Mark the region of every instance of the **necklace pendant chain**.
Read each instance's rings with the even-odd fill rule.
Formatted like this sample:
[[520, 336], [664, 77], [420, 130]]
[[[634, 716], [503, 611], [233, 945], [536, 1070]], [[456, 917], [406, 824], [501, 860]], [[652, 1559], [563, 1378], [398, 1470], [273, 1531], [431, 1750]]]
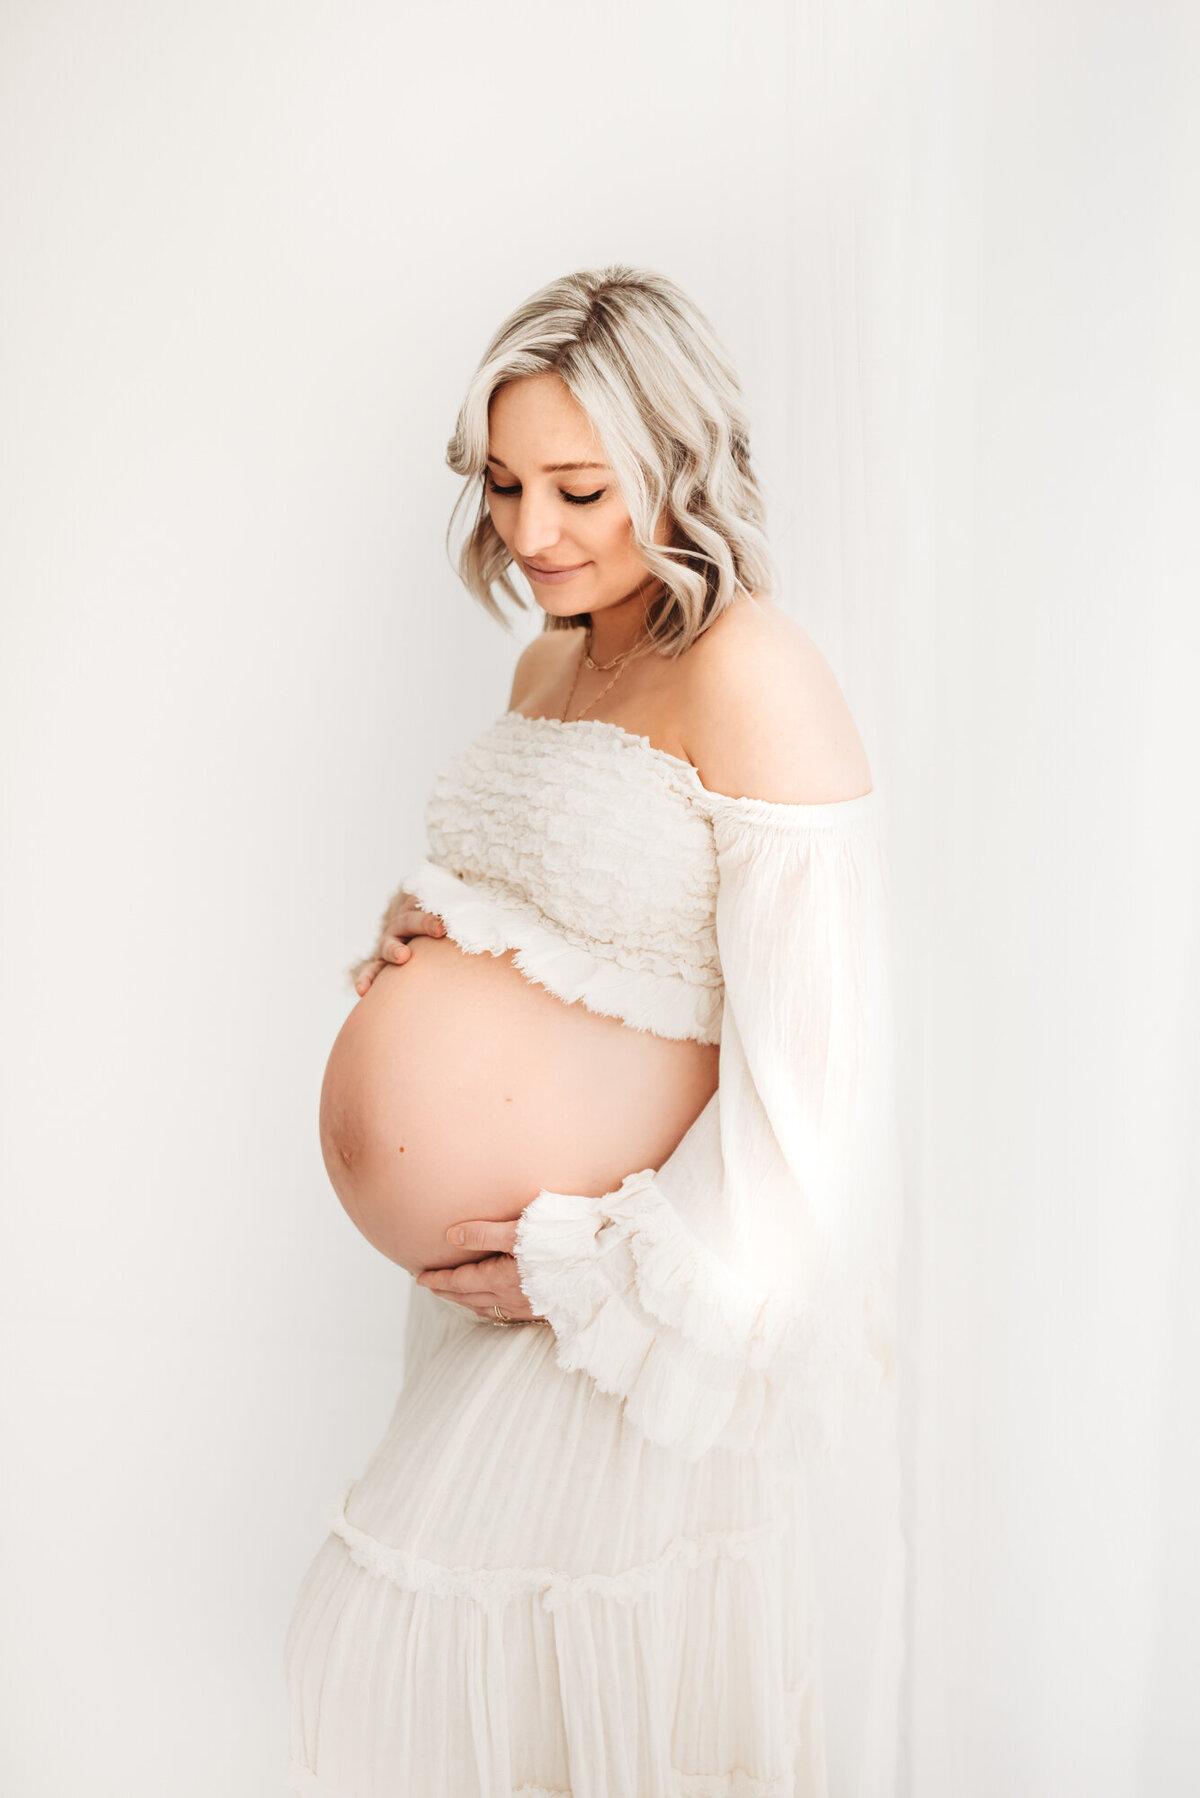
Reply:
[[590, 654], [590, 638], [585, 642], [584, 655], [584, 660], [588, 668], [594, 671], [606, 672], [619, 666], [632, 652], [632, 647], [621, 653], [611, 661], [605, 664], [595, 663]]
[[591, 660], [590, 653], [591, 632], [589, 628], [583, 647], [583, 652], [577, 662], [574, 678], [560, 720], [566, 722], [584, 663], [596, 671], [604, 671], [615, 666], [617, 671], [606, 684], [576, 715], [581, 718], [610, 690], [619, 677], [632, 650], [632, 646], [613, 661], [604, 665], [598, 665]]

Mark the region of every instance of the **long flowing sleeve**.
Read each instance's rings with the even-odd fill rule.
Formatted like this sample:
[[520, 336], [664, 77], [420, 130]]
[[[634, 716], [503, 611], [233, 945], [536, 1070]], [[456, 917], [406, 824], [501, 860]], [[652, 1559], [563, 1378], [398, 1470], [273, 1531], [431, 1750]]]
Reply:
[[893, 1369], [896, 1267], [900, 1213], [888, 887], [880, 794], [877, 790], [855, 799], [808, 806], [711, 796], [719, 875], [716, 930], [724, 981], [718, 1088], [663, 1166], [638, 1170], [601, 1198], [541, 1190], [520, 1216], [514, 1250], [523, 1289], [554, 1330], [558, 1365], [584, 1371], [606, 1392], [621, 1397], [628, 1417], [645, 1436], [692, 1459], [714, 1446], [834, 1458], [849, 1412], [867, 1405]]

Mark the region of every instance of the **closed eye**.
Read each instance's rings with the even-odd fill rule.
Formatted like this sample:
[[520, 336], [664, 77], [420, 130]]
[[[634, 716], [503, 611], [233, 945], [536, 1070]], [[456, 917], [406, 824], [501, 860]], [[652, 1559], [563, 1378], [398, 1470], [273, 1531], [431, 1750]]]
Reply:
[[[560, 495], [567, 503], [575, 505], [584, 505], [593, 503], [602, 498], [606, 490], [601, 489], [589, 495], [579, 496], [560, 491]], [[506, 487], [499, 486], [489, 476], [488, 483], [488, 491], [499, 496], [511, 496], [519, 493], [520, 489], [517, 485]]]

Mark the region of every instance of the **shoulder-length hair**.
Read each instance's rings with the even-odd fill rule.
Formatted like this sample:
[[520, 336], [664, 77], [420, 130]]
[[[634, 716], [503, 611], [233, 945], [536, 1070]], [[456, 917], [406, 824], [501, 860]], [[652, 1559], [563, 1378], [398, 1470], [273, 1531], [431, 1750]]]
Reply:
[[[505, 619], [495, 587], [524, 609], [529, 605], [511, 581], [511, 555], [491, 522], [483, 482], [487, 467], [489, 403], [496, 389], [509, 380], [550, 372], [557, 374], [584, 410], [604, 447], [630, 515], [636, 548], [649, 571], [663, 583], [665, 593], [649, 618], [647, 646], [681, 654], [737, 595], [771, 596], [777, 571], [766, 542], [764, 500], [750, 461], [747, 422], [737, 372], [707, 318], [675, 283], [654, 271], [614, 265], [565, 275], [534, 293], [499, 326], [484, 352], [461, 407], [446, 458], [450, 468], [468, 479], [450, 517], [446, 546], [466, 587], [494, 617]], [[454, 525], [475, 494], [475, 515], [458, 552], [453, 549]], [[568, 617], [546, 615], [544, 629], [590, 624], [589, 613]], [[654, 524], [665, 508], [672, 524], [669, 546], [654, 542]]]

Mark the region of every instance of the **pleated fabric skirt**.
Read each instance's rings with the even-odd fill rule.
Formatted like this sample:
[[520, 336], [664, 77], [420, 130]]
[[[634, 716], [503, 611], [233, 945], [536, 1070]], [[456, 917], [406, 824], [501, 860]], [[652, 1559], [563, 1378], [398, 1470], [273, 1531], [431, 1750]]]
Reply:
[[362, 1474], [334, 1505], [331, 1531], [302, 1580], [286, 1639], [292, 1790], [326, 1798], [827, 1798], [820, 1673], [821, 1618], [814, 1593], [804, 1477], [766, 1458], [714, 1450], [691, 1463], [645, 1440], [584, 1372], [559, 1369], [547, 1324], [496, 1327], [414, 1283], [406, 1332], [404, 1382], [387, 1431]]

